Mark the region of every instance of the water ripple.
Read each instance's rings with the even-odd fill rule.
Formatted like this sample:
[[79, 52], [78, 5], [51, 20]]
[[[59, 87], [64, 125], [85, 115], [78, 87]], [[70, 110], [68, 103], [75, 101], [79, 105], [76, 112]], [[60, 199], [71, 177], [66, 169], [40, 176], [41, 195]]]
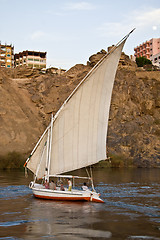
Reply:
[[106, 205], [110, 207], [110, 211], [112, 211], [116, 212], [118, 210], [121, 215], [121, 209], [123, 209], [123, 213], [124, 215], [124, 210], [129, 212], [130, 216], [131, 215], [135, 213], [138, 214], [142, 214], [148, 216], [152, 218], [160, 218], [160, 210], [159, 206], [160, 198], [160, 184], [152, 184], [148, 185], [140, 186], [136, 183], [130, 182], [132, 183], [118, 184], [104, 184], [100, 183], [97, 187], [97, 191], [101, 193], [101, 196], [103, 200], [104, 200]]
[[7, 200], [12, 198], [13, 199], [14, 199], [27, 195], [31, 193], [31, 191], [28, 187], [24, 185], [19, 185], [17, 186], [13, 185], [9, 185], [11, 186], [4, 187], [0, 187], [0, 199], [5, 199]]

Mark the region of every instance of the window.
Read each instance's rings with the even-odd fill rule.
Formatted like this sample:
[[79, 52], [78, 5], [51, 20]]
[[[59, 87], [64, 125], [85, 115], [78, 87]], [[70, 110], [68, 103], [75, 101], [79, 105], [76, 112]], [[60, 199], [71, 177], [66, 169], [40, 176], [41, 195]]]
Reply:
[[10, 68], [12, 66], [8, 65], [7, 64], [7, 68]]
[[41, 65], [40, 68], [46, 68], [46, 65]]
[[35, 64], [34, 66], [35, 68], [39, 68], [39, 65]]
[[7, 53], [7, 57], [10, 57], [12, 55], [8, 54]]

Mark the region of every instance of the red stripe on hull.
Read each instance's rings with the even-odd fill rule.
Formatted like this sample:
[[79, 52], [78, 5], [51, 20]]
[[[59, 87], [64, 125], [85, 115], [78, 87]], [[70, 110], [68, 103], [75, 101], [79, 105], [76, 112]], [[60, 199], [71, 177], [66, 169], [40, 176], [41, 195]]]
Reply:
[[92, 198], [92, 202], [103, 203], [104, 203], [104, 201], [100, 199], [96, 199]]
[[32, 194], [37, 198], [46, 199], [50, 200], [54, 200], [67, 201], [90, 201], [90, 198], [88, 197], [89, 198], [85, 197], [58, 197], [44, 196], [39, 195], [35, 194]]

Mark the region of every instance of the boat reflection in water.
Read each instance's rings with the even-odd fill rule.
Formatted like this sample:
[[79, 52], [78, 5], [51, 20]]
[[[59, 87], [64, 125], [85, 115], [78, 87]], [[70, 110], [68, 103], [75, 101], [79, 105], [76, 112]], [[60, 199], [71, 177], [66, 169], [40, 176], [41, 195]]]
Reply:
[[110, 231], [95, 230], [92, 228], [93, 224], [101, 222], [101, 220], [97, 218], [97, 211], [99, 211], [99, 208], [95, 202], [91, 204], [87, 202], [68, 202], [54, 201], [45, 200], [37, 200], [33, 201], [30, 207], [30, 211], [28, 212], [30, 220], [32, 218], [32, 222], [27, 225], [26, 231], [27, 237], [29, 233], [29, 235], [37, 237], [52, 237], [56, 239], [83, 239], [98, 238], [96, 239], [103, 238], [110, 238], [112, 235]]

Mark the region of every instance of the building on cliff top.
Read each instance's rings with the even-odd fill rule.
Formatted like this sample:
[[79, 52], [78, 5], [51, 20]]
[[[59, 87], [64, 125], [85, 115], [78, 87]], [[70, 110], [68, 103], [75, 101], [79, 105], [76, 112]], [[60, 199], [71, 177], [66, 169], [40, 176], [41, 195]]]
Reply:
[[145, 42], [134, 48], [135, 53], [134, 54], [135, 57], [141, 57], [143, 56], [152, 61], [152, 64], [157, 66], [160, 67], [160, 38], [153, 38], [150, 40]]
[[62, 74], [66, 72], [66, 70], [64, 69], [53, 67], [49, 67], [51, 68], [48, 68], [46, 72], [52, 74], [62, 75]]
[[15, 67], [22, 66], [28, 66], [33, 68], [46, 69], [46, 54], [48, 53], [44, 52], [31, 51], [25, 50], [27, 51], [20, 52], [14, 55], [15, 65]]
[[0, 68], [13, 68], [14, 66], [14, 46], [5, 44], [3, 46], [0, 41]]

